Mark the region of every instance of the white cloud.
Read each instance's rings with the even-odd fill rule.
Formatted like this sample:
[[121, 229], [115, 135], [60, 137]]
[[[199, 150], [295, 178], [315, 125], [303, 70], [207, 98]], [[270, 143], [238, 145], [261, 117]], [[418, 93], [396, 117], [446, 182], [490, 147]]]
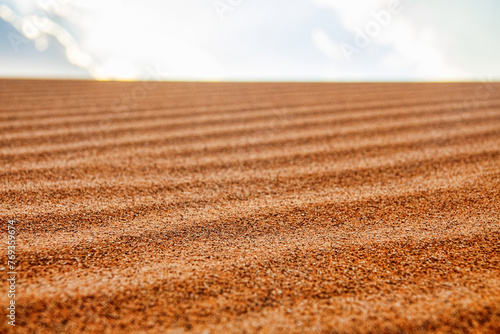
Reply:
[[9, 7], [5, 5], [0, 5], [0, 18], [11, 24], [19, 33], [7, 35], [16, 51], [15, 41], [22, 40], [24, 44], [28, 40], [32, 40], [39, 51], [44, 51], [48, 46], [47, 36], [54, 36], [65, 49], [67, 58], [70, 63], [88, 69], [93, 69], [94, 65], [91, 56], [82, 51], [74, 37], [65, 29], [60, 25], [54, 22], [48, 14], [43, 15], [43, 11], [37, 11], [33, 14], [18, 15]]
[[435, 36], [435, 30], [431, 27], [419, 28], [408, 19], [401, 17], [394, 21], [392, 25], [375, 42], [380, 45], [388, 45], [392, 46], [394, 51], [383, 59], [383, 65], [389, 69], [394, 68], [409, 68], [416, 79], [442, 78], [440, 80], [450, 80], [464, 75], [459, 69], [453, 67], [445, 57], [443, 50], [439, 46]]
[[347, 29], [352, 30], [353, 27], [360, 26], [364, 26], [368, 19], [371, 11], [385, 8], [389, 0], [353, 0], [349, 1], [327, 0], [313, 0], [313, 2], [320, 6], [331, 8], [339, 15], [341, 22]]
[[312, 37], [314, 45], [324, 54], [334, 60], [342, 60], [343, 57], [340, 51], [339, 47], [330, 37], [325, 31], [319, 28], [315, 28], [312, 32]]
[[[389, 8], [391, 0], [361, 0], [345, 2], [333, 0], [313, 0], [316, 4], [333, 9], [337, 14], [344, 28], [352, 33], [350, 40], [334, 41], [326, 34], [317, 32], [313, 33], [313, 40], [319, 51], [335, 60], [338, 59], [338, 53], [334, 49], [340, 50], [341, 43], [346, 43], [357, 48], [358, 52], [350, 56], [353, 66], [366, 68], [365, 76], [369, 77], [373, 74], [385, 70], [389, 73], [401, 73], [410, 74], [415, 80], [431, 80], [435, 79], [446, 80], [466, 76], [459, 69], [451, 65], [450, 59], [446, 57], [446, 51], [436, 38], [438, 26], [433, 22], [427, 22], [425, 27], [411, 15], [410, 1], [401, 1], [400, 12], [391, 14], [387, 25], [378, 23], [372, 13]], [[361, 30], [364, 34], [364, 38], [368, 38], [369, 42], [367, 46], [357, 45], [355, 39]], [[368, 52], [378, 47], [384, 55], [377, 60], [367, 56]], [[379, 33], [369, 36], [368, 26], [379, 25]]]
[[[31, 0], [24, 3], [18, 16], [8, 6], [0, 5], [0, 18], [10, 23], [25, 37], [33, 41], [37, 50], [44, 52], [49, 46], [47, 36], [54, 36], [65, 49], [68, 62], [86, 69], [95, 79], [151, 79], [151, 68], [166, 68], [171, 75], [168, 79], [178, 79], [219, 80], [224, 78], [224, 67], [201, 45], [210, 31], [214, 32], [220, 23], [216, 16], [204, 15], [206, 11], [200, 11], [199, 6], [180, 1], [172, 2], [147, 1], [141, 2], [127, 2], [120, 0], [109, 0], [105, 1], [95, 0], [55, 0], [49, 8], [44, 1]], [[60, 17], [75, 30], [79, 32], [77, 38], [62, 25], [56, 23], [55, 17]]]
[[[115, 72], [122, 68], [125, 76], [134, 74], [130, 79], [147, 77], [144, 69], [132, 70], [133, 65], [138, 66], [146, 63], [167, 69], [171, 74], [171, 79], [192, 79], [217, 80], [222, 78], [224, 74], [223, 66], [206, 50], [199, 46], [199, 37], [205, 33], [199, 31], [202, 26], [209, 31], [214, 22], [210, 22], [194, 10], [190, 10], [190, 6], [179, 2], [173, 2], [155, 6], [145, 6], [141, 4], [124, 4], [119, 7], [106, 5], [97, 8], [93, 14], [93, 22], [91, 26], [86, 27], [86, 32], [82, 39], [82, 47], [104, 63], [110, 63], [105, 67]], [[186, 24], [196, 18], [199, 25]], [[104, 68], [99, 74], [108, 73]]]

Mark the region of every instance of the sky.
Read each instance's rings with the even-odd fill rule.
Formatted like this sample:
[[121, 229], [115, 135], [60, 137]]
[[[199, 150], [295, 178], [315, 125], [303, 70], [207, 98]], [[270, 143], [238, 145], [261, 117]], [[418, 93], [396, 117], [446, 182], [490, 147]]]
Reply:
[[495, 0], [289, 0], [56, 0], [0, 0], [0, 77], [64, 78], [110, 80], [188, 80], [211, 81], [469, 81], [500, 80], [500, 40], [497, 36], [500, 31], [500, 1]]

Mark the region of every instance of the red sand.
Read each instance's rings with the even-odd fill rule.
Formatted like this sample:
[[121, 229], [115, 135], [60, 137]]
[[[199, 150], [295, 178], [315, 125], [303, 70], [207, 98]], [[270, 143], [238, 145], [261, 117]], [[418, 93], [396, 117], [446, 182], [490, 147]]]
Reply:
[[[75, 332], [103, 333], [180, 332], [226, 333], [357, 332], [500, 332], [500, 84], [482, 83], [453, 84], [163, 83], [126, 83], [0, 80], [1, 239], [7, 241], [7, 219], [18, 221], [16, 333]], [[6, 315], [8, 283], [1, 284], [0, 305]], [[7, 242], [1, 248], [3, 277], [6, 278]], [[5, 315], [0, 325], [0, 332], [10, 331]]]

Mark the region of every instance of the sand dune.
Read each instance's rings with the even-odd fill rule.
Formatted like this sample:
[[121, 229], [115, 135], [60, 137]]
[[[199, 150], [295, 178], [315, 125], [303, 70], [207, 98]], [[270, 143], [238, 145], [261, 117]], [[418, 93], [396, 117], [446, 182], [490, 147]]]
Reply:
[[[15, 220], [18, 224], [16, 333], [68, 332], [111, 333], [172, 332], [235, 333], [372, 332], [500, 332], [500, 83], [341, 83], [161, 83], [1, 80], [0, 85], [0, 211], [3, 240], [7, 240], [7, 220]], [[3, 284], [0, 305], [8, 307], [7, 284]], [[12, 330], [5, 319], [0, 323], [0, 332]], [[0, 250], [3, 259], [7, 258], [6, 242]]]

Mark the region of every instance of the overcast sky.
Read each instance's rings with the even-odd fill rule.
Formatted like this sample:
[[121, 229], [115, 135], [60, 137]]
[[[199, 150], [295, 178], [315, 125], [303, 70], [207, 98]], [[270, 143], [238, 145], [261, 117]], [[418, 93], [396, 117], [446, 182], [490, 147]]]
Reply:
[[53, 77], [76, 78], [180, 80], [274, 80], [343, 81], [384, 80], [427, 81], [470, 80], [500, 80], [500, 39], [497, 34], [500, 30], [500, 1], [496, 0], [360, 0], [356, 1], [326, 0], [115, 0], [0, 0], [0, 77]]

